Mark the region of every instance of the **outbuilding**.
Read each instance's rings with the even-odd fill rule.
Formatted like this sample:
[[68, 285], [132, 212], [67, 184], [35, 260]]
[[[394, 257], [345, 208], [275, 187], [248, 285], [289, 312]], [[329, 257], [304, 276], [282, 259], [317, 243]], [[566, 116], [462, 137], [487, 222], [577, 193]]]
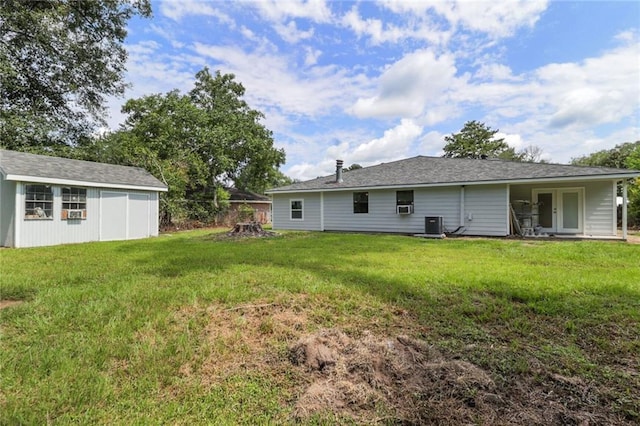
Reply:
[[125, 240], [157, 236], [159, 228], [159, 192], [167, 192], [167, 186], [144, 169], [139, 168], [25, 153], [0, 149], [0, 247], [31, 247], [95, 241]]
[[[640, 176], [639, 170], [538, 163], [525, 163], [488, 159], [473, 159], [419, 156], [349, 171], [342, 169], [342, 160], [337, 161], [335, 174], [266, 191], [272, 198], [272, 217], [273, 229], [376, 232], [434, 235], [450, 234], [484, 236], [507, 236], [513, 234], [536, 236], [626, 238], [627, 187], [630, 181]], [[622, 193], [622, 236], [617, 233], [617, 196], [619, 187]]]

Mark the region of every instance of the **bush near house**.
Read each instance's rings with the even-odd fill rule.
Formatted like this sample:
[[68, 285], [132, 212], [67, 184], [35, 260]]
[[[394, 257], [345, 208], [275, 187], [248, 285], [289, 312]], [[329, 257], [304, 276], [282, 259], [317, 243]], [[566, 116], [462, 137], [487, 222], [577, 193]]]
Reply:
[[209, 231], [199, 230], [144, 240], [0, 251], [2, 357], [0, 361], [0, 424], [258, 423], [351, 424], [391, 423], [436, 424], [636, 424], [640, 419], [640, 282], [639, 246], [620, 242], [463, 239], [424, 240], [401, 236], [324, 233], [287, 233], [274, 238], [227, 240]]

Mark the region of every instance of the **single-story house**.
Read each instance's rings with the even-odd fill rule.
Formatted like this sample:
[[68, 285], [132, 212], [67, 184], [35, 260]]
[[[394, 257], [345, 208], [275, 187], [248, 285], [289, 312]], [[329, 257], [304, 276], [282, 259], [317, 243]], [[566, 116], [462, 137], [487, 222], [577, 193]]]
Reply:
[[[244, 190], [231, 187], [225, 189], [229, 194], [229, 207], [222, 218], [221, 222], [227, 225], [234, 225], [240, 221], [247, 221], [251, 220], [263, 224], [271, 223], [271, 199], [267, 196]], [[243, 209], [250, 209], [252, 212], [252, 218], [247, 218], [243, 217], [246, 213]]]
[[0, 150], [0, 247], [30, 247], [94, 241], [124, 240], [157, 236], [159, 221], [159, 193], [167, 191], [167, 186], [146, 171], [140, 168], [69, 159], [4, 150]]
[[342, 170], [343, 161], [337, 160], [336, 174], [269, 190], [272, 200], [272, 229], [380, 232], [415, 234], [428, 234], [450, 233], [479, 236], [507, 236], [513, 233], [514, 225], [525, 235], [557, 235], [617, 238], [617, 217], [616, 198], [619, 184], [623, 190], [623, 238], [626, 239], [626, 193], [629, 180], [640, 176], [637, 170], [538, 163], [525, 163], [488, 159], [468, 159], [419, 156], [349, 171]]

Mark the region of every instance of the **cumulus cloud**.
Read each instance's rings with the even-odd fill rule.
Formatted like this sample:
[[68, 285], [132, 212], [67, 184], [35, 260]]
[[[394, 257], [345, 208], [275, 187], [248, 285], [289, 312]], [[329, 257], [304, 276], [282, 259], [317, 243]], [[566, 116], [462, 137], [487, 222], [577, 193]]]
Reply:
[[276, 24], [274, 27], [276, 31], [282, 38], [284, 40], [290, 43], [294, 44], [302, 40], [308, 39], [314, 36], [314, 32], [313, 27], [307, 31], [303, 31], [298, 29], [295, 21], [291, 21], [287, 24]]
[[445, 54], [438, 57], [430, 50], [420, 50], [407, 55], [387, 68], [379, 78], [377, 94], [371, 97], [358, 99], [351, 110], [353, 114], [359, 117], [404, 117], [411, 118], [419, 116], [440, 97], [451, 88], [455, 79], [456, 69], [453, 57]]

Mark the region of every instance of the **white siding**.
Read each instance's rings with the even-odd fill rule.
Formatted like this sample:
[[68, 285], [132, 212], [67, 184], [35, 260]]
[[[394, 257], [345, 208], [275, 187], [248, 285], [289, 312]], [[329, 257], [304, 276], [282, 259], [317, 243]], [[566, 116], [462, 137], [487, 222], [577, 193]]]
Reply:
[[532, 200], [532, 191], [539, 188], [550, 189], [570, 187], [573, 188], [584, 188], [584, 234], [590, 236], [616, 236], [616, 227], [617, 211], [615, 205], [615, 181], [574, 182], [570, 182], [559, 184], [517, 185], [511, 186], [511, 200]]
[[[456, 230], [461, 224], [461, 195], [463, 190], [460, 186], [445, 187], [414, 189], [414, 213], [409, 215], [396, 215], [396, 189], [369, 190], [369, 200], [368, 213], [353, 213], [353, 193], [362, 191], [347, 191], [325, 192], [322, 196], [317, 193], [273, 194], [273, 229], [295, 229], [341, 231], [404, 233], [408, 234], [425, 233], [425, 216], [443, 216], [445, 229], [450, 232]], [[485, 185], [483, 186], [467, 186], [464, 190], [465, 216], [466, 235], [504, 236], [508, 234], [507, 197], [506, 185]], [[304, 221], [290, 221], [289, 203], [291, 199], [304, 199]], [[321, 204], [324, 217], [320, 220]], [[466, 219], [469, 213], [473, 216], [471, 220]]]
[[0, 179], [0, 246], [11, 247], [14, 243], [15, 204], [15, 190], [16, 186], [15, 182], [7, 181]]
[[[7, 245], [19, 247], [32, 247], [105, 240], [114, 240], [138, 238], [158, 235], [158, 192], [109, 190], [103, 191], [96, 188], [87, 188], [87, 194], [86, 219], [78, 220], [61, 220], [62, 201], [61, 194], [62, 190], [61, 186], [53, 185], [53, 219], [30, 220], [24, 219], [25, 203], [25, 183], [17, 183], [13, 193], [17, 195], [18, 206], [14, 206], [15, 215], [12, 229], [16, 230], [16, 237]], [[104, 208], [105, 200], [101, 200], [101, 192], [114, 195], [120, 194], [124, 203], [107, 209]], [[3, 198], [1, 210], [7, 209]], [[6, 226], [3, 218], [2, 227]], [[6, 235], [3, 229], [1, 236]], [[9, 186], [3, 186], [3, 191]]]
[[507, 189], [507, 185], [481, 185], [477, 186], [465, 186], [465, 193], [465, 235], [494, 236], [504, 236], [509, 235], [508, 200]]
[[[272, 205], [272, 223], [273, 229], [302, 230], [322, 230], [321, 209], [321, 199], [322, 197], [320, 193], [299, 193], [297, 194], [274, 194]], [[303, 220], [292, 220], [290, 210], [291, 200], [303, 200]]]
[[458, 227], [459, 221], [460, 188], [456, 187], [446, 188], [418, 189], [414, 190], [414, 213], [409, 215], [396, 215], [396, 190], [369, 190], [369, 213], [353, 213], [353, 193], [358, 191], [330, 192], [324, 194], [325, 230], [374, 232], [415, 233], [425, 233], [425, 216], [443, 216], [445, 228], [449, 230], [454, 230]]

